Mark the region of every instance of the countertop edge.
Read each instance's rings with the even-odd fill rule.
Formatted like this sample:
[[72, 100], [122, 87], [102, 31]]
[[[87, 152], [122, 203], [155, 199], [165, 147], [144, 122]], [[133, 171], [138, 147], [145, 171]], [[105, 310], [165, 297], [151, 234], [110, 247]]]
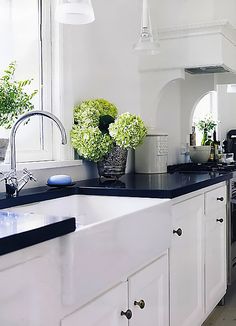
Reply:
[[84, 186], [79, 184], [78, 194], [87, 195], [99, 195], [108, 196], [137, 197], [160, 198], [165, 198], [172, 199], [198, 190], [230, 179], [234, 176], [231, 172], [229, 172], [218, 176], [213, 179], [206, 180], [190, 185], [180, 187], [169, 190], [151, 189], [129, 189], [121, 188], [103, 187], [105, 188], [100, 187]]
[[76, 222], [74, 217], [71, 217], [64, 220], [49, 224], [41, 227], [7, 236], [0, 239], [0, 256], [6, 254], [38, 244], [67, 234], [75, 231], [76, 227]]

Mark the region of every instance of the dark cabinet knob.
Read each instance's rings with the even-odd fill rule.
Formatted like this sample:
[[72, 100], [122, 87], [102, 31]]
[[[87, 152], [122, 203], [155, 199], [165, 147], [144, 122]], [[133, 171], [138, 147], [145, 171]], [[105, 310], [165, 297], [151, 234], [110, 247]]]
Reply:
[[224, 197], [217, 197], [217, 201], [224, 201]]
[[176, 229], [178, 230], [173, 230], [173, 234], [175, 234], [175, 233], [179, 236], [183, 235], [181, 234], [183, 233], [181, 228]]
[[139, 300], [141, 301], [136, 302], [138, 301], [134, 301], [134, 305], [137, 305], [141, 308], [139, 309], [143, 309], [145, 306], [145, 301], [143, 300]]
[[129, 308], [126, 312], [122, 311], [121, 312], [121, 316], [126, 316], [126, 317], [128, 320], [132, 318], [132, 312]]
[[217, 222], [223, 223], [224, 219], [223, 221], [223, 218], [219, 218], [221, 219], [216, 219]]

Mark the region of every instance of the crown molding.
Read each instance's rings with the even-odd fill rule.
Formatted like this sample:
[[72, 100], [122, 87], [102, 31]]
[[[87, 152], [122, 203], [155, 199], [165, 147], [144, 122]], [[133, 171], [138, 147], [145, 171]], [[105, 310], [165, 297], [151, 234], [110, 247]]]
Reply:
[[183, 26], [174, 26], [167, 28], [163, 28], [154, 32], [158, 33], [160, 41], [163, 41], [172, 39], [185, 38], [196, 36], [210, 35], [215, 34], [219, 34], [226, 38], [230, 42], [236, 47], [236, 29], [226, 20], [219, 20], [212, 22], [203, 22], [196, 24], [191, 24]]

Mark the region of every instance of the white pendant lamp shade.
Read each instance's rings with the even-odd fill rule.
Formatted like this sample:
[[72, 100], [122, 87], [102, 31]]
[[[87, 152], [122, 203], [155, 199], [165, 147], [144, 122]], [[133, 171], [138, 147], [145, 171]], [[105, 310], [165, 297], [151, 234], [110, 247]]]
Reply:
[[63, 24], [70, 24], [74, 25], [87, 24], [92, 22], [95, 20], [94, 13], [92, 5], [91, 0], [69, 0], [68, 2], [62, 3], [57, 6], [55, 14], [55, 20]]
[[141, 31], [140, 36], [137, 42], [134, 46], [133, 49], [136, 51], [142, 52], [143, 54], [147, 54], [154, 55], [159, 53], [160, 51], [160, 45], [157, 39], [154, 39], [152, 32], [151, 22], [150, 15], [150, 10], [148, 4], [148, 0], [143, 0], [142, 19]]

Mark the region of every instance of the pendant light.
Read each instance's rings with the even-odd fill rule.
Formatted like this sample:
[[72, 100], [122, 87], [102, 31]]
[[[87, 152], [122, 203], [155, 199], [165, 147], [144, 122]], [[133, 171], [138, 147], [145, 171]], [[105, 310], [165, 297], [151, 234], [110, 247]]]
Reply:
[[60, 4], [56, 7], [55, 16], [55, 20], [63, 24], [70, 24], [74, 25], [87, 24], [92, 22], [95, 20], [94, 13], [92, 5], [91, 0], [68, 0], [68, 1]]
[[150, 9], [148, 4], [148, 0], [143, 0], [142, 17], [141, 31], [140, 36], [137, 42], [133, 47], [134, 51], [139, 51], [145, 54], [147, 54], [154, 55], [159, 53], [160, 51], [160, 45], [157, 39], [154, 39], [152, 32], [151, 22], [150, 15]]

